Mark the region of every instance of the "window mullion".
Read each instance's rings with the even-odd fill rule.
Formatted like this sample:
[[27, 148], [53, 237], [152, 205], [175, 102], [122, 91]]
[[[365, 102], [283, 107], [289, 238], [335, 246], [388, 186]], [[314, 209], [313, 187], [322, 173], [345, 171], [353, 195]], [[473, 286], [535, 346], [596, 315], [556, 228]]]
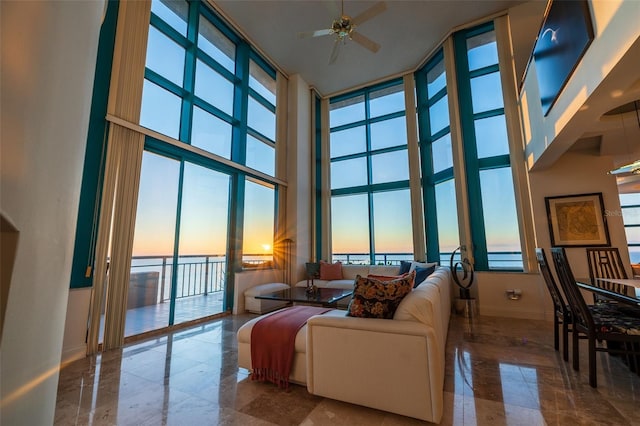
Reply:
[[197, 51], [196, 42], [198, 35], [199, 14], [197, 5], [190, 2], [189, 11], [189, 21], [187, 27], [187, 38], [189, 42], [185, 50], [185, 63], [183, 81], [183, 87], [186, 95], [182, 96], [180, 134], [179, 139], [184, 142], [191, 143], [191, 129], [193, 105], [193, 95], [195, 87], [196, 51]]
[[466, 46], [467, 34], [463, 32], [454, 35], [454, 41], [459, 109], [464, 151], [464, 158], [467, 181], [467, 192], [472, 240], [474, 243], [472, 248], [475, 267], [479, 270], [488, 270], [488, 256], [486, 244], [486, 235], [484, 227], [482, 201], [475, 132], [471, 91], [471, 80]]
[[[370, 110], [370, 97], [369, 92], [365, 92], [364, 104], [365, 108], [365, 120], [366, 124], [365, 126], [367, 161], [367, 181], [369, 189], [373, 182], [372, 158], [371, 149], [371, 133]], [[367, 192], [368, 202], [369, 235], [369, 243], [370, 263], [375, 264], [375, 249], [373, 200], [373, 196], [370, 188]]]

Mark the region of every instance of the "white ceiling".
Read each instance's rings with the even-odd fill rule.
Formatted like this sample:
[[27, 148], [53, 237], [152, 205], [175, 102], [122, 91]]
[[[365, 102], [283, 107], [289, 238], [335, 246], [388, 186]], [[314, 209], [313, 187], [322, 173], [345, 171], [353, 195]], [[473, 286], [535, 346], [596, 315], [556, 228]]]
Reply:
[[[525, 1], [521, 0], [385, 0], [387, 10], [359, 26], [357, 31], [381, 45], [378, 53], [373, 53], [353, 41], [347, 41], [334, 65], [328, 63], [334, 40], [332, 36], [302, 39], [297, 36], [299, 32], [329, 28], [332, 22], [340, 13], [340, 2], [336, 0], [209, 0], [211, 4], [255, 46], [288, 76], [298, 74], [323, 96], [329, 96], [414, 70], [454, 31], [522, 4], [519, 13], [529, 14], [528, 28], [511, 29], [516, 32], [532, 34], [518, 41], [517, 51], [526, 53], [514, 56], [518, 77], [523, 73], [528, 54], [535, 40], [535, 33], [541, 22], [546, 0]], [[640, 57], [640, 40], [637, 40], [629, 51], [589, 99], [588, 104], [567, 122], [567, 128], [580, 129], [572, 134], [581, 134], [577, 139], [553, 141], [556, 148], [546, 156], [550, 166], [570, 147], [612, 157], [612, 166], [618, 166], [640, 156], [640, 141], [633, 114], [628, 112], [622, 121], [620, 116], [606, 117], [604, 113], [621, 105], [640, 98], [640, 75], [637, 64]], [[344, 4], [344, 13], [353, 17], [375, 5], [379, 1], [347, 0]], [[612, 93], [623, 94], [611, 97]]]
[[[318, 1], [314, 0], [222, 0], [213, 2], [213, 6], [220, 12], [287, 75], [300, 74], [305, 81], [325, 97], [330, 95], [413, 70], [420, 65], [453, 29], [502, 11], [524, 1], [516, 0], [385, 0], [387, 10], [359, 26], [356, 30], [382, 46], [376, 54], [352, 41], [348, 41], [342, 48], [338, 58], [332, 65], [328, 64], [334, 41], [333, 36], [298, 39], [299, 32], [330, 28], [332, 22], [340, 13], [340, 2], [333, 0]], [[344, 13], [353, 17], [375, 5], [378, 1], [346, 0], [344, 4]]]

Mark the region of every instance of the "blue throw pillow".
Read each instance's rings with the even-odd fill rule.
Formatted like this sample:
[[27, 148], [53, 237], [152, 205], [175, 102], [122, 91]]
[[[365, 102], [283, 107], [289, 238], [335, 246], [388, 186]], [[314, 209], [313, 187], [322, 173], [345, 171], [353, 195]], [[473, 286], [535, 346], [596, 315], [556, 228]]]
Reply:
[[435, 266], [425, 268], [421, 267], [416, 267], [415, 271], [416, 275], [414, 284], [414, 288], [418, 286], [420, 284], [430, 275], [435, 271]]
[[401, 260], [400, 265], [399, 275], [401, 275], [409, 272], [412, 262], [410, 261], [402, 261]]

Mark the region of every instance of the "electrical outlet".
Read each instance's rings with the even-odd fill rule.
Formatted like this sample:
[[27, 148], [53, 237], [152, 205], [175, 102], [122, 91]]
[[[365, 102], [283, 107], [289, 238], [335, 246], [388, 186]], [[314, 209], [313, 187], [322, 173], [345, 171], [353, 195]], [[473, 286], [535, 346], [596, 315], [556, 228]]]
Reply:
[[519, 300], [522, 296], [522, 290], [520, 289], [509, 289], [505, 291], [506, 297], [511, 300]]

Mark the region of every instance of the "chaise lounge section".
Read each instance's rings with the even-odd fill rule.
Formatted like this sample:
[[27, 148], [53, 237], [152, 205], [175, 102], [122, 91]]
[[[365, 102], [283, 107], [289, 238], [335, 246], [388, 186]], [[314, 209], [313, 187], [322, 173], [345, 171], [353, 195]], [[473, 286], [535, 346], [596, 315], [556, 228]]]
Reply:
[[[437, 423], [441, 420], [443, 408], [444, 364], [444, 355], [451, 308], [451, 271], [445, 267], [440, 267], [402, 299], [392, 319], [359, 318], [348, 316], [345, 310], [332, 310], [324, 314], [311, 317], [296, 335], [294, 355], [290, 381], [307, 386], [308, 391], [313, 394]], [[263, 315], [248, 322], [239, 329], [238, 336], [238, 362], [240, 367], [251, 370], [251, 328]]]

